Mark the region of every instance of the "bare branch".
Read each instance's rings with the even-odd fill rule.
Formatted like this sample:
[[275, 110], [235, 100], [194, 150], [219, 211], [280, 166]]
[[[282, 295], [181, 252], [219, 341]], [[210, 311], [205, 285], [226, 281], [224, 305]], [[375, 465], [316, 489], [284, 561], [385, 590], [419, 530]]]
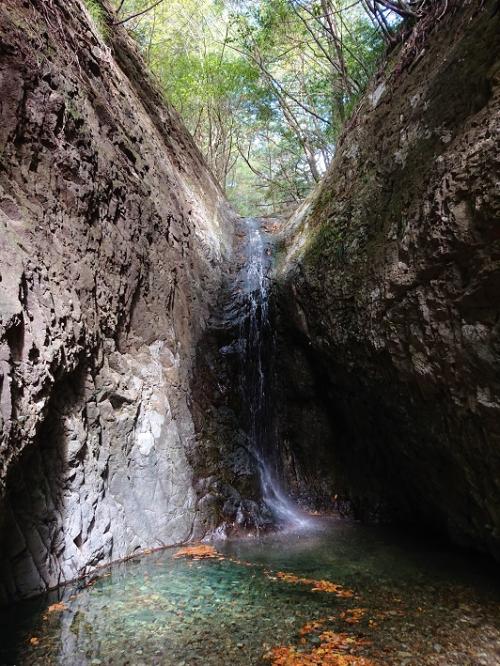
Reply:
[[156, 7], [164, 1], [165, 0], [158, 0], [145, 9], [138, 12], [129, 16], [124, 18], [124, 19], [115, 22], [115, 25], [120, 25], [125, 23], [133, 19], [143, 15], [147, 13]]

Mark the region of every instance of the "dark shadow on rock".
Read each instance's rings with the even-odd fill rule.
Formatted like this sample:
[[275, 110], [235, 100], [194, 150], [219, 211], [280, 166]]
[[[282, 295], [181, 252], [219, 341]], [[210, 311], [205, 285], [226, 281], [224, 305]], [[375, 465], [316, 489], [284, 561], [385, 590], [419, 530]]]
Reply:
[[[68, 443], [64, 426], [64, 418], [77, 403], [82, 392], [86, 374], [85, 369], [81, 367], [60, 381], [54, 390], [48, 404], [46, 416], [33, 445], [24, 451], [9, 473], [2, 505], [0, 531], [0, 604], [5, 604], [22, 597], [32, 596], [62, 582], [59, 555], [63, 552], [65, 536], [63, 530], [65, 481], [71, 474], [68, 459]], [[79, 452], [73, 462], [78, 465]]]

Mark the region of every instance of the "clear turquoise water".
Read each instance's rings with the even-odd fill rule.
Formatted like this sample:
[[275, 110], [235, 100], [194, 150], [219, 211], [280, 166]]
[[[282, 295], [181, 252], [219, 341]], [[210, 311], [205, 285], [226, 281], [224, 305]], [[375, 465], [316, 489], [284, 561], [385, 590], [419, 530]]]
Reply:
[[[495, 569], [476, 559], [468, 559], [440, 545], [423, 545], [423, 540], [405, 538], [386, 531], [331, 519], [318, 521], [315, 528], [306, 532], [285, 532], [257, 538], [235, 539], [217, 545], [227, 559], [194, 561], [174, 558], [175, 549], [169, 549], [113, 566], [90, 585], [70, 586], [12, 608], [2, 618], [0, 664], [86, 664], [243, 665], [267, 663], [262, 657], [274, 646], [291, 644], [306, 652], [319, 645], [318, 633], [308, 634], [306, 644], [300, 644], [299, 630], [307, 622], [327, 617], [324, 628], [371, 641], [356, 651], [380, 664], [430, 664], [468, 666], [500, 664], [500, 589]], [[354, 597], [344, 598], [311, 589], [310, 585], [290, 583], [276, 578], [278, 570], [311, 579], [326, 579], [352, 589]], [[347, 624], [341, 613], [353, 608], [366, 609], [359, 623]], [[47, 613], [48, 605], [63, 600], [66, 609]]]

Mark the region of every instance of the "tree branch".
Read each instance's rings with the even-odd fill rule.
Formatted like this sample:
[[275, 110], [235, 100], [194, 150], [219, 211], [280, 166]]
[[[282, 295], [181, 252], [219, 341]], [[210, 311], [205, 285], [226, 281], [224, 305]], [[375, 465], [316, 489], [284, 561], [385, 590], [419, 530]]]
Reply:
[[156, 7], [164, 1], [165, 0], [158, 0], [145, 9], [138, 12], [129, 16], [124, 18], [124, 19], [115, 22], [115, 25], [120, 25], [125, 23], [133, 19], [143, 15], [150, 11]]

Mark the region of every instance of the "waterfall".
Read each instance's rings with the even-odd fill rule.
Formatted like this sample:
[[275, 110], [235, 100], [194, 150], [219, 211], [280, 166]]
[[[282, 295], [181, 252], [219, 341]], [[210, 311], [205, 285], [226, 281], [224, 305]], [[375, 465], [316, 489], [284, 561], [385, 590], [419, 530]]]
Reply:
[[269, 407], [267, 394], [268, 364], [269, 343], [271, 336], [269, 317], [269, 274], [271, 267], [271, 250], [269, 242], [265, 242], [261, 219], [255, 218], [246, 218], [246, 261], [242, 269], [243, 296], [246, 301], [247, 316], [242, 324], [241, 338], [245, 340], [243, 356], [242, 388], [244, 400], [247, 400], [249, 415], [249, 446], [257, 464], [261, 487], [262, 497], [265, 507], [271, 512], [274, 522], [281, 525], [304, 525], [307, 520], [283, 491], [273, 470], [273, 451], [269, 445], [267, 428]]

